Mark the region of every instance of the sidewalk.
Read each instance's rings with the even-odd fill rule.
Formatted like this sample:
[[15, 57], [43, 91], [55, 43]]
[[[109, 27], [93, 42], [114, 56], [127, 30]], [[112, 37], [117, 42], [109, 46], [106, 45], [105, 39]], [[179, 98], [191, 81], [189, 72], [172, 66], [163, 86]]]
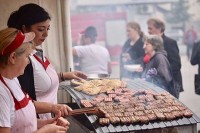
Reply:
[[[186, 56], [187, 55], [183, 55], [181, 56], [182, 66], [182, 70], [181, 68], [183, 81], [184, 92], [182, 92], [181, 91], [179, 100], [192, 110], [192, 111], [200, 117], [200, 103], [199, 105], [200, 99], [200, 95], [196, 95], [194, 92], [194, 74], [197, 73], [198, 66], [192, 66], [188, 60]], [[200, 130], [200, 124], [198, 124], [197, 128]]]

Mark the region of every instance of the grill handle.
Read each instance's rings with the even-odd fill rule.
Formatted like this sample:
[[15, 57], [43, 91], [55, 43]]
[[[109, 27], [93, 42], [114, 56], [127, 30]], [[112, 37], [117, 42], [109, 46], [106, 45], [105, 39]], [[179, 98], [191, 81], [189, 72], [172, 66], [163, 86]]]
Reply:
[[96, 108], [85, 108], [79, 109], [75, 109], [69, 112], [68, 116], [69, 114], [69, 116], [83, 114], [85, 113], [90, 114], [98, 114], [99, 112], [98, 108], [94, 107]]

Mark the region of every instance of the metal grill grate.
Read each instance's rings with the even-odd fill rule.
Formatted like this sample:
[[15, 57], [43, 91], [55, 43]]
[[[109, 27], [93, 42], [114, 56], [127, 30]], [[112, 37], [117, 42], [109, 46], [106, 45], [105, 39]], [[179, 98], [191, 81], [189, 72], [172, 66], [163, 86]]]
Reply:
[[[162, 121], [158, 120], [153, 122], [149, 122], [148, 124], [139, 124], [121, 125], [114, 125], [110, 124], [107, 126], [103, 126], [99, 125], [97, 121], [97, 117], [93, 115], [87, 117], [92, 124], [96, 132], [105, 132], [103, 133], [112, 132], [125, 132], [142, 130], [153, 129], [169, 127], [181, 126], [185, 125], [189, 125], [193, 124], [200, 123], [200, 119], [197, 115], [193, 113], [193, 115], [191, 118], [187, 118], [185, 117], [170, 121]], [[164, 91], [163, 89], [158, 87], [153, 84], [150, 83], [143, 80], [139, 80], [139, 79], [137, 80], [132, 80], [128, 82], [128, 88], [133, 89], [140, 90], [140, 89], [142, 90], [146, 89], [146, 90], [150, 89], [155, 91], [156, 92], [160, 92]], [[96, 96], [90, 96], [83, 93], [75, 90], [70, 86], [61, 86], [64, 90], [65, 88], [81, 108], [80, 101], [82, 99], [92, 99]]]

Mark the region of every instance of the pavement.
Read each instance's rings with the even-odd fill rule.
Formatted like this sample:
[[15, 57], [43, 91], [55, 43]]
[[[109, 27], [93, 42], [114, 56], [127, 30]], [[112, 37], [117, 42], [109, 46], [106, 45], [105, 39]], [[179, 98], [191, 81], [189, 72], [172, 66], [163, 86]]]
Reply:
[[[179, 100], [183, 103], [196, 114], [200, 117], [200, 95], [196, 95], [194, 92], [194, 74], [196, 74], [198, 70], [197, 71], [198, 67], [199, 66], [192, 66], [188, 60], [186, 56], [181, 56], [182, 65], [182, 69], [181, 69], [183, 81], [184, 92], [182, 92], [181, 91]], [[200, 129], [200, 125], [199, 123], [197, 127], [198, 129], [199, 131]]]
[[[186, 55], [186, 46], [184, 45], [179, 45], [179, 47], [181, 58], [182, 68], [181, 68], [183, 83], [184, 92], [181, 92], [180, 95], [179, 100], [184, 104], [196, 114], [200, 117], [200, 95], [195, 94], [194, 91], [194, 75], [198, 73], [198, 67], [197, 65], [193, 66], [190, 63]], [[200, 124], [197, 124], [197, 129], [200, 130]]]

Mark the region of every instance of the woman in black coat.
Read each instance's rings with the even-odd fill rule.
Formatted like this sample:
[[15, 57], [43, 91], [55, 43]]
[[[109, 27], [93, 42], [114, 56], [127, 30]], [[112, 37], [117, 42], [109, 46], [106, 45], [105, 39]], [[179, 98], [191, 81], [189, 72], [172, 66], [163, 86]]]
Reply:
[[125, 69], [124, 66], [125, 65], [143, 64], [143, 58], [145, 54], [143, 47], [143, 33], [141, 31], [140, 25], [138, 23], [134, 22], [129, 22], [127, 25], [127, 30], [128, 40], [127, 40], [122, 48], [122, 51], [120, 57], [120, 78], [137, 78], [141, 76], [141, 73], [137, 72], [131, 72]]

